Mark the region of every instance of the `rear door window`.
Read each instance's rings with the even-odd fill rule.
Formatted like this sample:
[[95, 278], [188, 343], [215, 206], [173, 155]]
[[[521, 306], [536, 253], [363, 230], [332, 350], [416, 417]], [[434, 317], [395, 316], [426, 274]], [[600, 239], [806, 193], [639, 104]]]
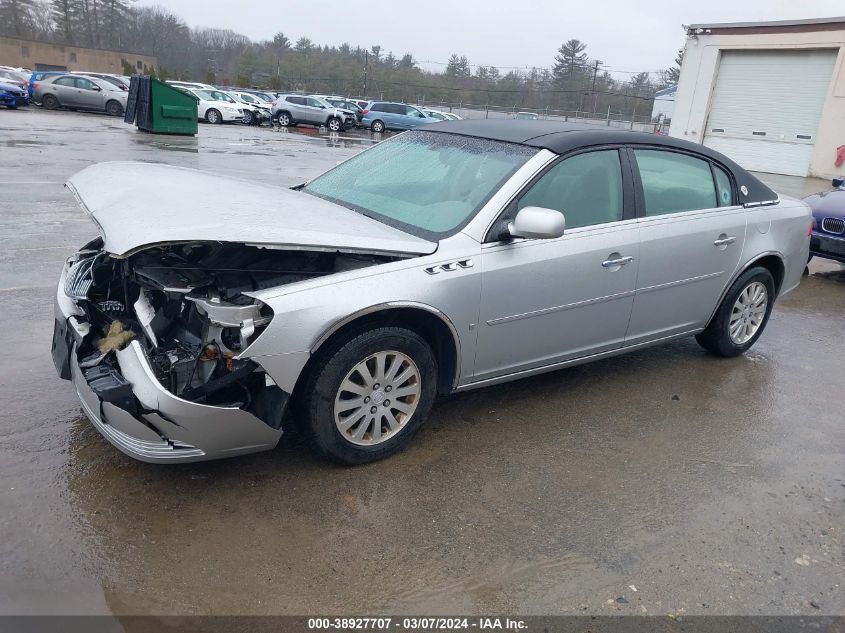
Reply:
[[714, 208], [718, 206], [714, 180], [709, 161], [677, 152], [658, 150], [635, 149], [634, 153], [639, 170], [645, 202], [645, 216], [653, 216]]
[[718, 205], [721, 207], [733, 205], [733, 190], [730, 178], [725, 170], [718, 166], [714, 165], [713, 170], [716, 186]]
[[75, 82], [74, 78], [70, 77], [61, 77], [52, 82], [56, 85], [64, 86], [69, 87], [75, 87]]

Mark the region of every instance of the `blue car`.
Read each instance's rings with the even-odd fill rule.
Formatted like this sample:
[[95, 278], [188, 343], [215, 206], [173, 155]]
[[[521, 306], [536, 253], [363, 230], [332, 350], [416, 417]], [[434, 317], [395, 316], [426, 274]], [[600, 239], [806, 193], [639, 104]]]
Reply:
[[65, 72], [57, 71], [36, 71], [31, 74], [27, 90], [29, 100], [32, 101], [35, 87], [36, 87], [38, 82], [44, 79], [45, 77], [57, 75], [66, 74]]
[[811, 207], [814, 219], [810, 245], [810, 255], [833, 260], [845, 265], [845, 178], [834, 178], [832, 182], [833, 189], [806, 197], [804, 201]]
[[403, 103], [376, 101], [372, 101], [364, 108], [361, 126], [370, 128], [374, 132], [383, 132], [387, 130], [407, 130], [423, 125], [437, 122], [437, 119], [426, 116], [421, 110]]
[[26, 91], [19, 86], [14, 84], [0, 83], [0, 106], [4, 106], [11, 109], [14, 109], [20, 106], [24, 106], [28, 103]]

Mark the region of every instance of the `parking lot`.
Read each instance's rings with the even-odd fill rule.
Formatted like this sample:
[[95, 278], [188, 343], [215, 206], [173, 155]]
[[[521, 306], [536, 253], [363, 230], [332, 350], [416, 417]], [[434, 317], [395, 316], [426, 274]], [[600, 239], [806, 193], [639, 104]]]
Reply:
[[[0, 613], [235, 614], [519, 613], [528, 614], [841, 614], [845, 609], [845, 428], [842, 417], [845, 268], [815, 260], [798, 289], [778, 302], [766, 332], [748, 355], [729, 360], [706, 355], [692, 339], [444, 399], [408, 450], [388, 460], [357, 468], [339, 468], [315, 458], [296, 436], [286, 435], [275, 451], [226, 461], [159, 467], [134, 461], [110, 446], [84, 418], [71, 384], [57, 378], [50, 356], [54, 287], [63, 259], [97, 233], [63, 185], [69, 175], [95, 162], [117, 160], [154, 161], [286, 186], [301, 182], [375, 142], [368, 131], [329, 136], [310, 129], [280, 131], [236, 125], [201, 125], [197, 138], [146, 135], [110, 116], [32, 109], [2, 114], [0, 121], [0, 301], [0, 343], [5, 352], [0, 379]], [[774, 176], [766, 179], [781, 192], [797, 196], [826, 187], [826, 182]]]

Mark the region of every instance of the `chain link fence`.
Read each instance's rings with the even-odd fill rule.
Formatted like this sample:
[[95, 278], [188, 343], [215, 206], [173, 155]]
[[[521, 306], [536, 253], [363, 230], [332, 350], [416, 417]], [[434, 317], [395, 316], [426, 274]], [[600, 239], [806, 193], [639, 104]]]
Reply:
[[659, 134], [668, 134], [670, 120], [663, 118], [657, 121], [652, 121], [649, 115], [640, 116], [633, 113], [626, 114], [618, 112], [613, 112], [610, 108], [605, 112], [565, 111], [548, 108], [536, 110], [521, 109], [516, 106], [509, 107], [480, 105], [458, 102], [436, 101], [428, 101], [419, 104], [429, 108], [453, 113], [465, 119], [512, 119], [519, 113], [528, 113], [536, 115], [540, 120], [549, 120], [565, 122], [575, 122], [599, 125], [603, 125], [619, 128]]

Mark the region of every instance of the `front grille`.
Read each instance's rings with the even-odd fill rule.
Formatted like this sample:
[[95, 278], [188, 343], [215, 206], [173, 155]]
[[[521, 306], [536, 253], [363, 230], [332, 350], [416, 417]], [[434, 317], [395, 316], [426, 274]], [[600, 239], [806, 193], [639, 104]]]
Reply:
[[835, 234], [842, 234], [845, 230], [845, 220], [837, 218], [824, 218], [822, 222], [822, 227], [824, 231]]
[[81, 300], [86, 299], [89, 291], [93, 283], [93, 269], [97, 256], [93, 256], [77, 262], [70, 267], [65, 278], [64, 291], [67, 296], [74, 299]]

